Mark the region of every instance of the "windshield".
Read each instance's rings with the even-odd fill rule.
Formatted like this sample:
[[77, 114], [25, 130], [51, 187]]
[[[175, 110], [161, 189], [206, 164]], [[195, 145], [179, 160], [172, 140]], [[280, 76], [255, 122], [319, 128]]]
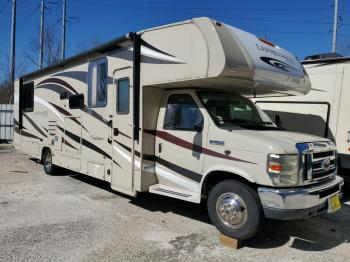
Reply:
[[248, 99], [244, 97], [233, 94], [228, 93], [206, 92], [199, 92], [198, 94], [202, 102], [213, 120], [217, 126], [224, 128], [232, 128], [233, 126], [237, 126], [248, 129], [260, 129], [264, 130], [269, 129], [281, 129], [275, 125], [267, 115]]

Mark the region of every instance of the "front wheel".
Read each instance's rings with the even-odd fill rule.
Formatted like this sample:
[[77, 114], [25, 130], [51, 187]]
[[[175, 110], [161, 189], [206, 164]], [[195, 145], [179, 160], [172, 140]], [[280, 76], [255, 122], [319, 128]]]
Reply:
[[43, 155], [42, 161], [44, 168], [45, 173], [49, 175], [53, 175], [55, 173], [55, 169], [56, 169], [55, 165], [53, 165], [52, 160], [52, 154], [50, 149], [46, 149]]
[[225, 180], [215, 185], [212, 189], [209, 194], [207, 205], [209, 216], [212, 222], [221, 233], [233, 238], [243, 240], [253, 237], [258, 231], [263, 218], [262, 207], [257, 192], [245, 184], [234, 180]]

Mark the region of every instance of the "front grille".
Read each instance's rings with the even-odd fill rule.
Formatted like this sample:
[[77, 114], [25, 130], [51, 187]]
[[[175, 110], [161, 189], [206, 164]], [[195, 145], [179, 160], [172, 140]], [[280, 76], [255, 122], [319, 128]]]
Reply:
[[324, 180], [332, 176], [336, 173], [336, 153], [335, 149], [332, 149], [326, 145], [321, 146], [321, 142], [316, 144], [312, 144], [309, 152], [304, 155], [304, 163], [305, 167], [304, 174], [304, 180], [306, 183], [310, 183], [319, 181]]
[[333, 151], [327, 151], [323, 152], [315, 152], [313, 155], [314, 158], [320, 158], [329, 157], [333, 155]]
[[312, 174], [312, 178], [313, 180], [317, 179], [321, 179], [329, 176], [335, 173], [336, 172], [335, 168], [336, 167], [332, 168], [326, 171], [323, 171], [315, 173]]
[[336, 172], [335, 157], [335, 152], [333, 149], [332, 151], [316, 152], [315, 151], [312, 155], [312, 180], [317, 180], [325, 178], [335, 173]]
[[[315, 162], [312, 163], [312, 166], [313, 170], [322, 168], [322, 159], [321, 161]], [[330, 161], [331, 166], [335, 166], [335, 159], [333, 159], [331, 160]]]

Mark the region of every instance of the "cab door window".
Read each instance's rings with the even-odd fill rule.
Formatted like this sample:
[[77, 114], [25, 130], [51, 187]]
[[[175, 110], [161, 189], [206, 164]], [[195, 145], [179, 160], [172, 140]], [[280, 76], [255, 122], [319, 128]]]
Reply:
[[181, 130], [198, 131], [202, 128], [203, 124], [203, 117], [197, 105], [193, 99], [191, 95], [185, 94], [174, 94], [169, 97], [168, 100], [165, 115], [164, 123], [163, 128], [169, 130]]

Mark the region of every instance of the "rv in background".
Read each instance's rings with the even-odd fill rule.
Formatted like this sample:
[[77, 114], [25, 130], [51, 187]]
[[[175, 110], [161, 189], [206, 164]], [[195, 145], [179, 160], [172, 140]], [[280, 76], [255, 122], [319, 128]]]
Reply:
[[350, 170], [350, 75], [350, 58], [331, 53], [306, 57], [302, 63], [311, 81], [311, 90], [306, 96], [288, 96], [272, 98], [255, 99], [256, 103], [260, 107], [273, 119], [277, 119], [285, 129], [300, 132], [321, 136], [328, 138], [336, 143], [339, 159], [339, 168], [346, 170]]
[[[50, 67], [21, 77], [15, 82], [15, 145], [31, 156], [42, 160], [46, 174], [52, 174], [57, 166], [72, 170], [109, 182], [114, 190], [133, 196], [140, 192], [149, 192], [196, 203], [207, 199], [208, 212], [212, 222], [223, 234], [240, 239], [248, 239], [256, 233], [264, 217], [280, 219], [296, 219], [307, 218], [325, 212], [334, 212], [340, 208], [339, 199], [342, 195], [343, 179], [337, 176], [335, 167], [336, 149], [334, 143], [326, 138], [282, 131], [258, 108], [243, 95], [283, 93], [306, 94], [310, 88], [309, 80], [300, 63], [287, 51], [267, 41], [228, 25], [206, 18], [197, 18], [186, 21], [128, 34], [106, 44]], [[319, 166], [320, 159], [327, 165]]]

